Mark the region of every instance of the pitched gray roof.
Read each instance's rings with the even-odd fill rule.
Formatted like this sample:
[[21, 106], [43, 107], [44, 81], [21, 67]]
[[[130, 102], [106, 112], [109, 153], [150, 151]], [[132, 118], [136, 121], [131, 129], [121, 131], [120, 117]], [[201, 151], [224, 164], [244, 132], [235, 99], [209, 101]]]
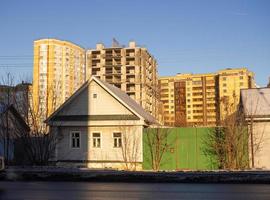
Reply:
[[241, 102], [243, 106], [245, 114], [245, 115], [249, 116], [253, 115], [254, 116], [270, 116], [270, 88], [256, 88], [252, 89], [247, 89], [241, 90]]
[[146, 120], [151, 123], [153, 123], [157, 124], [156, 120], [155, 119], [151, 114], [146, 111], [134, 100], [124, 92], [118, 88], [113, 85], [110, 84], [106, 82], [102, 81], [99, 79], [95, 77], [92, 78], [96, 80], [96, 81], [102, 84], [115, 95], [124, 102], [132, 109], [136, 112]]

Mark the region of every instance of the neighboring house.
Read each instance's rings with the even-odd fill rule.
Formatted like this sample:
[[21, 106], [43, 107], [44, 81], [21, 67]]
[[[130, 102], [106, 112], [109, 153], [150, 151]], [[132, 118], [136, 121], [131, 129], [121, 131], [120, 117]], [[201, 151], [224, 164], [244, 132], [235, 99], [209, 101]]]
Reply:
[[28, 131], [29, 131], [29, 128], [22, 117], [16, 109], [15, 109], [13, 105], [8, 105], [4, 103], [0, 102], [0, 156], [4, 156], [6, 160], [13, 160], [14, 156], [14, 144], [15, 140], [24, 134]]
[[270, 169], [270, 88], [258, 88], [256, 89], [247, 89], [241, 90], [241, 107], [244, 112], [245, 118], [248, 123], [249, 136], [250, 146], [249, 150], [250, 152], [250, 167], [266, 169]]
[[15, 86], [0, 85], [0, 102], [10, 105], [12, 104], [17, 111], [19, 112], [22, 117], [26, 118], [28, 114], [29, 103], [30, 103], [32, 98], [31, 96], [32, 84], [30, 83], [23, 82], [19, 84], [18, 84]]
[[62, 105], [45, 121], [50, 127], [51, 132], [57, 135], [59, 141], [56, 146], [55, 161], [60, 165], [82, 166], [92, 168], [141, 169], [143, 160], [143, 128], [156, 124], [155, 118], [148, 113], [124, 92], [114, 86], [102, 81], [95, 77], [92, 77], [79, 89]]

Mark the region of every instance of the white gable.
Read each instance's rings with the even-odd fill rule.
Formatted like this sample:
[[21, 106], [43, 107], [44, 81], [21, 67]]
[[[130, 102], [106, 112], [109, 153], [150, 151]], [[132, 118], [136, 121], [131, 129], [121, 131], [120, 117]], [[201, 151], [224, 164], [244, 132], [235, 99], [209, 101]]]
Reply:
[[59, 115], [129, 115], [134, 114], [124, 106], [110, 94], [94, 81], [92, 80], [89, 85], [86, 86], [80, 93], [80, 94], [71, 100], [71, 102], [65, 106], [63, 108], [58, 114]]

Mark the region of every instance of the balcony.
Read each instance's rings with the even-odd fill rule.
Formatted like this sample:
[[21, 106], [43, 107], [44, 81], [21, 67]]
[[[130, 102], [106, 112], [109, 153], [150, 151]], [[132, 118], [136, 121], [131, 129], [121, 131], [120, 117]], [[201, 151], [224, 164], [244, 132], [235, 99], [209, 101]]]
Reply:
[[134, 57], [135, 56], [135, 52], [132, 52], [128, 53], [127, 51], [126, 56], [127, 57]]
[[131, 75], [135, 74], [135, 69], [130, 69], [126, 71], [126, 74], [131, 74]]
[[134, 66], [135, 64], [135, 62], [133, 61], [126, 61], [126, 65], [129, 66]]

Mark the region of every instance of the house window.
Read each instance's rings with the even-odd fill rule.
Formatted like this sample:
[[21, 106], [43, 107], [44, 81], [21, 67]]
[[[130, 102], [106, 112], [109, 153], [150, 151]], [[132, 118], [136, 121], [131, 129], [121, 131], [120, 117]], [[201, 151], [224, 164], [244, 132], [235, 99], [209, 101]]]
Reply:
[[71, 147], [74, 148], [80, 148], [80, 132], [78, 131], [74, 131], [72, 132], [71, 133]]
[[122, 135], [119, 131], [118, 133], [113, 133], [114, 145], [115, 148], [119, 148], [122, 147]]
[[101, 146], [101, 134], [99, 133], [92, 133], [93, 141], [93, 147], [98, 148], [102, 147]]
[[97, 98], [97, 94], [95, 92], [93, 95], [93, 98]]

